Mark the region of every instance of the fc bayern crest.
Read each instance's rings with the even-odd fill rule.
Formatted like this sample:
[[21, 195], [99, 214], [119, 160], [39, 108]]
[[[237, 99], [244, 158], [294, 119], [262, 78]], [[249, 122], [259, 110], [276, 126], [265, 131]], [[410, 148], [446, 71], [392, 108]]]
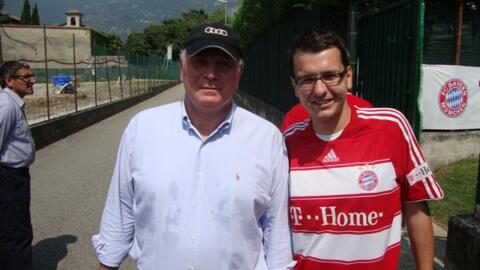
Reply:
[[450, 118], [455, 118], [460, 116], [465, 110], [467, 106], [468, 94], [466, 85], [459, 79], [453, 79], [446, 82], [442, 87], [440, 91], [439, 98], [439, 105], [441, 110], [444, 115]]
[[366, 191], [370, 191], [374, 189], [378, 184], [378, 178], [374, 171], [368, 170], [366, 170], [361, 173], [358, 179], [358, 183], [361, 188]]

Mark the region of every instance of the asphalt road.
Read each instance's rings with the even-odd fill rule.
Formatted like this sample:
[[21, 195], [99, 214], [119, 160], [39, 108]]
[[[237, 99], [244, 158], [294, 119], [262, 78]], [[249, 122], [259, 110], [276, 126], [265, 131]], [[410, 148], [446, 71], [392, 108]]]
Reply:
[[[180, 99], [184, 94], [182, 85], [177, 86], [131, 108], [93, 125], [60, 141], [43, 148], [36, 152], [36, 159], [31, 168], [32, 200], [31, 204], [32, 222], [34, 232], [33, 251], [35, 270], [68, 269], [97, 269], [97, 263], [90, 239], [92, 235], [98, 232], [101, 217], [119, 142], [122, 134], [130, 118], [142, 110], [171, 102]], [[121, 269], [134, 269], [132, 262], [127, 262]]]
[[[98, 232], [101, 217], [119, 142], [124, 129], [132, 116], [144, 109], [172, 102], [181, 98], [184, 94], [182, 85], [179, 85], [116, 115], [102, 121], [36, 152], [36, 161], [31, 167], [32, 183], [32, 199], [31, 208], [34, 233], [33, 250], [35, 270], [74, 269], [72, 270], [97, 269], [98, 264], [91, 243], [91, 236]], [[405, 270], [415, 269], [406, 238], [404, 238], [402, 246], [400, 269]], [[437, 249], [436, 270], [443, 269], [442, 262], [446, 238], [443, 231], [439, 230], [436, 237]], [[130, 259], [122, 265], [121, 269], [136, 269]]]

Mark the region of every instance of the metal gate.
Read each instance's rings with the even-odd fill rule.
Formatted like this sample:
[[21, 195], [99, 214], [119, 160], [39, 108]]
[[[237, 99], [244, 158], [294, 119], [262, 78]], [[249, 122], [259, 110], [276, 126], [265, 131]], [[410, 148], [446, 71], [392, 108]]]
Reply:
[[424, 2], [420, 0], [408, 0], [395, 3], [377, 12], [365, 15], [359, 21], [358, 59], [359, 63], [358, 75], [355, 90], [356, 94], [372, 102], [375, 107], [391, 107], [396, 108], [403, 112], [418, 136], [420, 129], [420, 116], [417, 102], [421, 80], [421, 70], [423, 46], [423, 28]]

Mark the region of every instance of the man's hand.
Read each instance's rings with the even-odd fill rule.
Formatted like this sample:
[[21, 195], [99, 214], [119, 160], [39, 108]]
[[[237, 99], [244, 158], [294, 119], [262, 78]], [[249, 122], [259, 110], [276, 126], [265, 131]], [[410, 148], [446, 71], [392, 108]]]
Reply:
[[402, 208], [404, 216], [406, 222], [412, 250], [416, 262], [417, 270], [433, 270], [434, 258], [434, 239], [432, 223], [428, 206], [426, 202], [415, 202], [409, 203], [404, 203]]

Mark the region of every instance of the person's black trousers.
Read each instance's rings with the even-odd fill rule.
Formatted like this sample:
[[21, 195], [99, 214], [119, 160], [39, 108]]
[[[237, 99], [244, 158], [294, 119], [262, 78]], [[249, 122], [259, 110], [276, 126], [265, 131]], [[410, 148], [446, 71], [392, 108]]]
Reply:
[[32, 260], [32, 249], [31, 245], [33, 236], [30, 213], [30, 177], [28, 168], [10, 168], [0, 167], [0, 269], [5, 270], [29, 270], [33, 269]]

